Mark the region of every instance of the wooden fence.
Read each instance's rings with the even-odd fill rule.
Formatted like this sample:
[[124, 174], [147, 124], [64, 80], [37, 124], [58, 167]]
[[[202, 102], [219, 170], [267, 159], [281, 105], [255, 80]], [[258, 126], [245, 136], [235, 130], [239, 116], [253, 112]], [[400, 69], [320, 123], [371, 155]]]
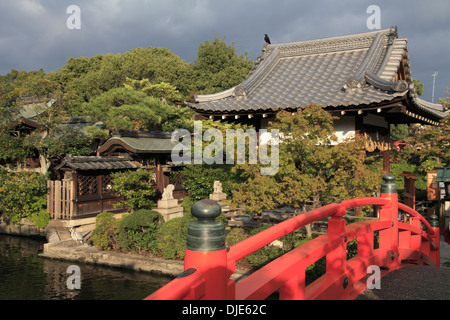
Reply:
[[74, 181], [53, 181], [47, 180], [47, 210], [50, 215], [52, 219], [61, 219], [68, 220], [72, 218], [75, 194]]

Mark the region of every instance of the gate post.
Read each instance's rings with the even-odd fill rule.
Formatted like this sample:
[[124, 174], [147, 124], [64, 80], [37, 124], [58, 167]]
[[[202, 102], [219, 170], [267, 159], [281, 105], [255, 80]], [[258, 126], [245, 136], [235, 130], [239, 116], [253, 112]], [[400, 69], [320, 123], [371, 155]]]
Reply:
[[205, 295], [202, 299], [209, 300], [227, 300], [227, 251], [225, 245], [225, 234], [223, 225], [215, 220], [221, 213], [221, 207], [216, 201], [205, 199], [197, 202], [192, 206], [191, 211], [192, 215], [198, 219], [198, 220], [190, 224], [188, 228], [186, 249], [184, 266], [185, 270], [192, 268], [197, 269], [202, 275], [205, 280]]
[[394, 268], [399, 267], [399, 261], [398, 246], [399, 242], [398, 229], [398, 198], [397, 187], [395, 183], [395, 176], [391, 174], [387, 174], [382, 177], [384, 181], [381, 186], [381, 197], [389, 199], [392, 201], [387, 205], [381, 206], [379, 217], [380, 221], [391, 221], [391, 228], [379, 231], [379, 248], [382, 248], [391, 251], [391, 263], [388, 264]]

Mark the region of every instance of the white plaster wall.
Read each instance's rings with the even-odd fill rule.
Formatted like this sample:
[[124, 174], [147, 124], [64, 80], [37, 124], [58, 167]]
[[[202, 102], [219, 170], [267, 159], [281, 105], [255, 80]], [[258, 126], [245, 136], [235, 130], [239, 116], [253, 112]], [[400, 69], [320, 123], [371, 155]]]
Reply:
[[353, 117], [345, 116], [347, 117], [342, 117], [334, 121], [334, 128], [336, 136], [337, 136], [338, 140], [337, 142], [332, 143], [333, 145], [344, 142], [347, 139], [356, 137], [355, 136], [355, 118]]

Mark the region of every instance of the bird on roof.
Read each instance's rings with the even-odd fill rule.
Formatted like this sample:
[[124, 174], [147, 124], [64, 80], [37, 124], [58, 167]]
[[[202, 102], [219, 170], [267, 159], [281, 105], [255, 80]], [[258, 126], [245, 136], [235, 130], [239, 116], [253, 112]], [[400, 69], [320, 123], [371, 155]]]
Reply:
[[266, 34], [265, 33], [264, 39], [267, 44], [271, 44], [271, 42], [269, 36]]
[[72, 227], [70, 230], [71, 237], [77, 242], [80, 241], [82, 244], [83, 242], [83, 237], [81, 233], [77, 231]]

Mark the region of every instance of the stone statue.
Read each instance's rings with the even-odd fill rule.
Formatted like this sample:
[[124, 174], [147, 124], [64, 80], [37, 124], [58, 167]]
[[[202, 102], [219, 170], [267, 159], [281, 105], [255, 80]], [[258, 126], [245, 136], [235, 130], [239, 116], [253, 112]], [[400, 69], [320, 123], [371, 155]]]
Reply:
[[170, 200], [174, 199], [173, 194], [174, 189], [174, 185], [173, 184], [169, 184], [164, 190], [162, 196], [162, 200]]
[[224, 193], [222, 187], [222, 183], [219, 181], [214, 181], [213, 188], [213, 193], [209, 195], [209, 199], [212, 200], [216, 201], [222, 206], [224, 205], [223, 201], [226, 200], [226, 193]]
[[213, 186], [214, 190], [213, 193], [223, 193], [222, 186], [221, 182], [219, 181], [214, 181], [214, 185]]
[[173, 198], [173, 192], [175, 188], [173, 184], [169, 184], [164, 190], [162, 195], [162, 199], [157, 201], [157, 208], [154, 210], [160, 213], [163, 217], [165, 221], [167, 221], [173, 218], [179, 217], [183, 217], [183, 208], [178, 203], [178, 199]]

